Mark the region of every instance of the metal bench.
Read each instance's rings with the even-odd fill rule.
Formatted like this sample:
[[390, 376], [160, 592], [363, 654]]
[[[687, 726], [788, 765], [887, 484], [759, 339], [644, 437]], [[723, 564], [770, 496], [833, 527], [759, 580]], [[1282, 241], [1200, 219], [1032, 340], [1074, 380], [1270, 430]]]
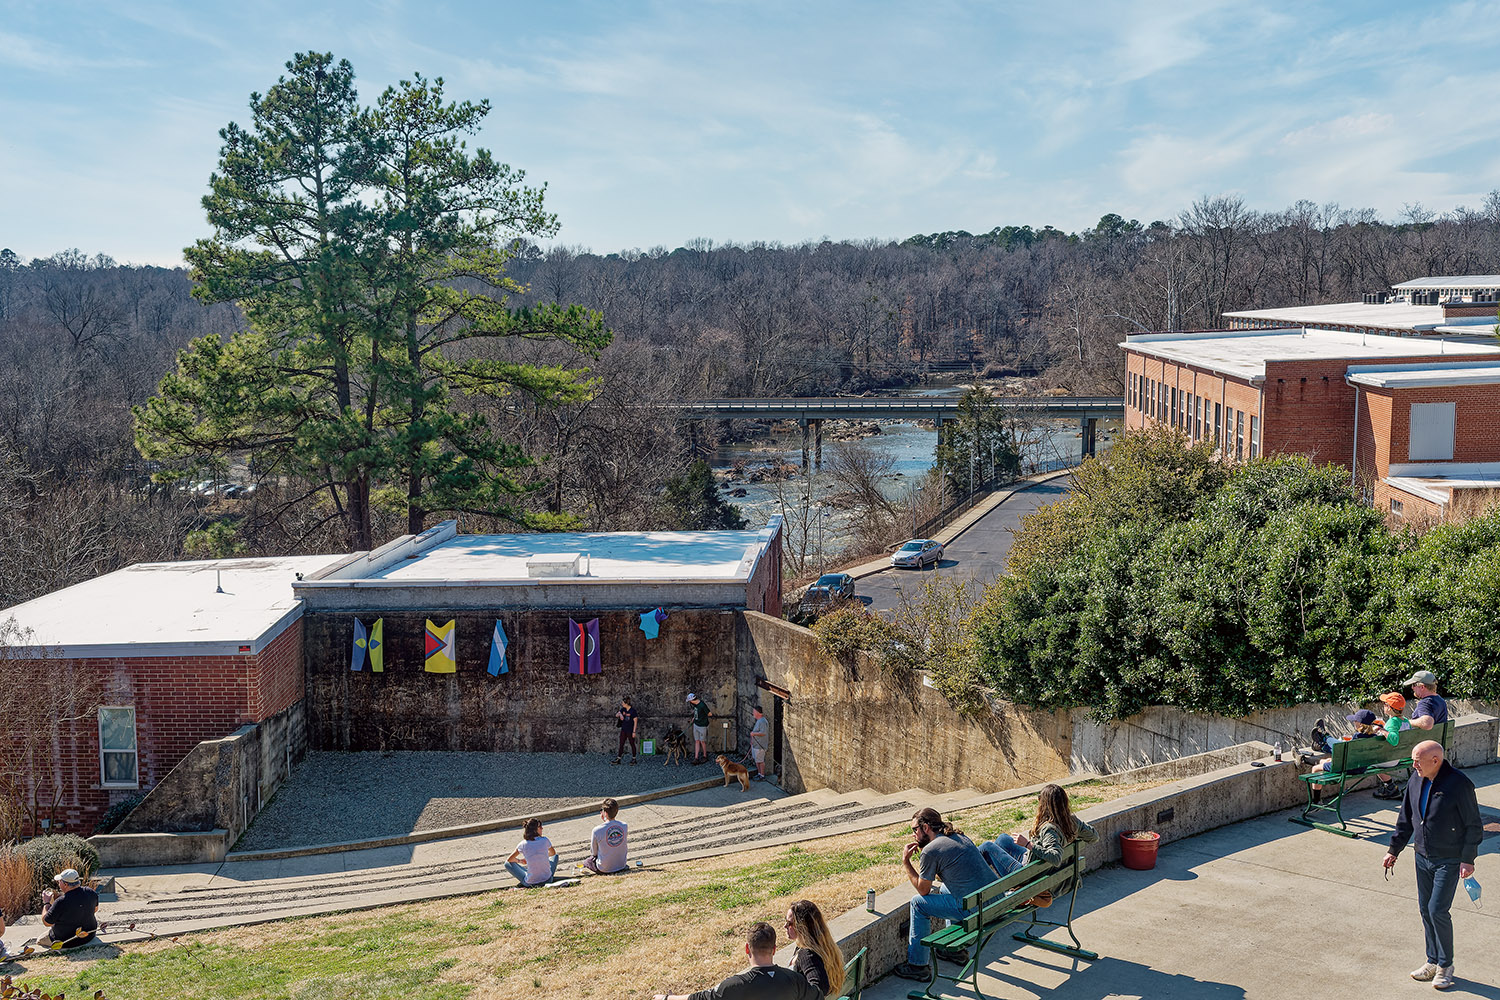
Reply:
[[[1331, 747], [1329, 770], [1298, 775], [1307, 788], [1308, 800], [1300, 816], [1290, 818], [1293, 822], [1356, 839], [1358, 834], [1348, 828], [1342, 809], [1343, 798], [1384, 772], [1409, 771], [1412, 763], [1412, 751], [1419, 743], [1431, 740], [1439, 742], [1445, 751], [1449, 749], [1455, 724], [1452, 719], [1427, 730], [1413, 728], [1401, 732], [1394, 746], [1382, 735], [1370, 738], [1359, 738], [1336, 743]], [[1339, 819], [1338, 827], [1311, 819], [1316, 812], [1331, 812]], [[1325, 801], [1315, 801], [1315, 791], [1335, 786], [1337, 790]]]

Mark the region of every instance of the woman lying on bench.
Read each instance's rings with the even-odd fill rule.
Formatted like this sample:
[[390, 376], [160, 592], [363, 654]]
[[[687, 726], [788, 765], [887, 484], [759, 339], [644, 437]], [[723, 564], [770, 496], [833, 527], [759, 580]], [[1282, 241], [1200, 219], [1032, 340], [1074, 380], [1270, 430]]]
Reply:
[[1093, 843], [1099, 839], [1098, 833], [1088, 824], [1072, 815], [1067, 791], [1057, 784], [1048, 784], [1039, 793], [1037, 813], [1029, 834], [1002, 834], [994, 840], [984, 842], [978, 848], [1000, 877], [1007, 875], [1031, 861], [1044, 861], [1055, 867], [1060, 863], [1063, 849], [1074, 841]]

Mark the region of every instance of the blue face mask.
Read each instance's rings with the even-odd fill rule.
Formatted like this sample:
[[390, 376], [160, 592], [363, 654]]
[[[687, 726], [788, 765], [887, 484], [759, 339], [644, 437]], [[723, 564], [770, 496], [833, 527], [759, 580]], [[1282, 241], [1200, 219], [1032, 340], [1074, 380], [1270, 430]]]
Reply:
[[1481, 896], [1481, 885], [1473, 875], [1462, 880], [1465, 889], [1473, 902], [1478, 906]]

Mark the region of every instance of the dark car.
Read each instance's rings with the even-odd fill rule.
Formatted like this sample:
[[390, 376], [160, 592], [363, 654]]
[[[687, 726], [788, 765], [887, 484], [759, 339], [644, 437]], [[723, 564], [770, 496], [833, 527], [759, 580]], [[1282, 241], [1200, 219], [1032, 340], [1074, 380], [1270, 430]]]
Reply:
[[809, 588], [806, 596], [808, 600], [816, 603], [849, 599], [854, 596], [854, 578], [850, 575], [845, 573], [823, 574]]

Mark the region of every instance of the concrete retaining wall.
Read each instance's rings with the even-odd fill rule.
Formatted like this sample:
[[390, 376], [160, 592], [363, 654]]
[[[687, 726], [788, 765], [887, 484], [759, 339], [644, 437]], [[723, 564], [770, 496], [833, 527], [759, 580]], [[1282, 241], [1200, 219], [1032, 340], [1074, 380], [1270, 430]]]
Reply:
[[146, 797], [112, 833], [91, 838], [105, 867], [147, 864], [218, 862], [289, 775], [293, 765], [303, 757], [306, 747], [304, 703], [300, 701], [260, 724], [244, 726], [226, 738], [200, 742]]

